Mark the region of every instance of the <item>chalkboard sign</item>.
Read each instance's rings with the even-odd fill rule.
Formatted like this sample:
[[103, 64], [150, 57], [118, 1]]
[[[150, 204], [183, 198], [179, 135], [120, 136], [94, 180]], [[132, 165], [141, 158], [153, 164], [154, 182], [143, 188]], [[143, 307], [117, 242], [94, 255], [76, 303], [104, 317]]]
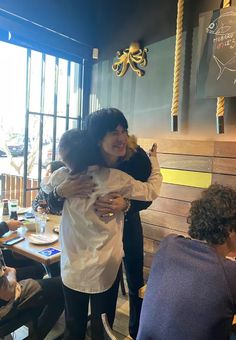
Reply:
[[231, 97], [236, 96], [236, 7], [230, 7], [205, 13], [200, 15], [199, 24], [199, 38], [198, 65], [197, 88], [197, 94], [201, 97], [219, 97], [217, 96]]

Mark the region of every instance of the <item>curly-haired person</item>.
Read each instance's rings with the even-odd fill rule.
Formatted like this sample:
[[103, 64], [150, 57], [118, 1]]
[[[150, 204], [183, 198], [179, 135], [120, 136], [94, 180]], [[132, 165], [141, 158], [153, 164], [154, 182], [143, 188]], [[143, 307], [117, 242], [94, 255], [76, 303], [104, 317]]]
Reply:
[[236, 255], [236, 191], [218, 184], [214, 184], [204, 191], [200, 199], [192, 202], [188, 219], [191, 239], [176, 235], [169, 235], [161, 243], [159, 250], [154, 258], [144, 298], [141, 314], [138, 340], [168, 340], [191, 340], [225, 340], [230, 338], [233, 317], [236, 312], [236, 262], [225, 257]]

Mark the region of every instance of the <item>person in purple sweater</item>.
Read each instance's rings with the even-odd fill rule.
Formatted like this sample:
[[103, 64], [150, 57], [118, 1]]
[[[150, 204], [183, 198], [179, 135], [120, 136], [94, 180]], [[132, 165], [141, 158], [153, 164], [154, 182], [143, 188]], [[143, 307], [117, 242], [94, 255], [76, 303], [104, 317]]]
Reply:
[[137, 339], [143, 340], [225, 340], [230, 338], [233, 317], [236, 312], [236, 262], [226, 258], [228, 256], [236, 256], [236, 191], [218, 184], [214, 184], [204, 191], [200, 199], [192, 202], [188, 219], [190, 224], [189, 231], [191, 239], [176, 235], [169, 235], [161, 243], [159, 250], [154, 258], [143, 302]]

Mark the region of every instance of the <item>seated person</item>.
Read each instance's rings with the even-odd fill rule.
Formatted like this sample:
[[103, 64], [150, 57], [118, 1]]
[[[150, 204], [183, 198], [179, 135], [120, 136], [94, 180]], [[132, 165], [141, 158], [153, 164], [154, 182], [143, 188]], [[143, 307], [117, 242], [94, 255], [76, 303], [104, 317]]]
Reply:
[[[5, 258], [6, 265], [10, 267], [14, 267], [16, 270], [16, 276], [18, 281], [23, 280], [30, 277], [30, 278], [37, 279], [42, 279], [45, 274], [45, 269], [42, 264], [18, 254], [17, 254], [13, 252], [9, 249], [3, 249], [4, 258]], [[22, 225], [22, 222], [21, 222], [17, 220], [9, 220], [4, 222], [4, 221], [0, 222], [0, 237], [2, 237], [5, 233], [9, 231], [9, 230], [14, 231]]]
[[[34, 200], [33, 199], [32, 206], [33, 210], [36, 211], [50, 213], [52, 214], [59, 215], [61, 214], [61, 210], [57, 209], [49, 208], [48, 203], [48, 194], [41, 189], [43, 188], [40, 188], [38, 193]], [[46, 169], [45, 179], [44, 177], [43, 182], [45, 181], [46, 182], [47, 180], [53, 172], [60, 168], [64, 166], [64, 163], [60, 161], [51, 161], [53, 162], [49, 163]]]
[[39, 280], [38, 281], [30, 279], [19, 281], [16, 280], [16, 272], [14, 268], [4, 266], [4, 262], [0, 266], [0, 323], [17, 317], [23, 311], [29, 310], [37, 312], [38, 317], [35, 333], [32, 339], [43, 340], [52, 328], [60, 316], [64, 308], [64, 302], [62, 290], [61, 280], [59, 277], [55, 278]]
[[236, 191], [218, 184], [214, 184], [204, 191], [201, 198], [192, 202], [188, 220], [190, 224], [189, 233], [192, 239], [176, 235], [169, 235], [162, 241], [159, 249], [154, 258], [142, 307], [139, 330], [137, 340], [173, 340], [191, 340], [224, 340], [229, 339], [231, 330], [233, 317], [236, 311], [236, 262], [225, 258], [229, 255], [236, 256]]

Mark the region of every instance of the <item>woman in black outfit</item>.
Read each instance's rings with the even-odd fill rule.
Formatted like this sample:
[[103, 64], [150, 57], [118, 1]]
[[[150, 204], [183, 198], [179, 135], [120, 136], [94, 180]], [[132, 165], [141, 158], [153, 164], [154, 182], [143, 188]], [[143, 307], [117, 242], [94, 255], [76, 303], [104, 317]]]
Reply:
[[[102, 218], [106, 218], [119, 211], [123, 211], [126, 213], [123, 239], [125, 256], [124, 261], [129, 292], [130, 311], [129, 330], [131, 336], [135, 339], [137, 335], [142, 301], [138, 295], [139, 288], [144, 285], [143, 274], [143, 234], [139, 211], [147, 208], [152, 202], [129, 201], [114, 193], [113, 195], [99, 199], [95, 207], [98, 215]], [[98, 110], [88, 116], [87, 125], [88, 132], [95, 143], [99, 144], [106, 134], [111, 134], [114, 138], [110, 145], [103, 146], [104, 156], [106, 162], [105, 153], [107, 152], [116, 156], [122, 154], [122, 150], [125, 146], [125, 152], [116, 164], [107, 164], [107, 166], [114, 167], [127, 173], [138, 180], [146, 181], [151, 173], [151, 164], [149, 158], [144, 150], [136, 144], [135, 138], [129, 138], [128, 145], [124, 145], [124, 141], [116, 129], [118, 127], [121, 120], [126, 120], [122, 112], [114, 108]], [[89, 195], [93, 189], [92, 179], [81, 179], [77, 177], [65, 182], [49, 194], [49, 206], [53, 209], [63, 209], [64, 198], [76, 195], [81, 196]]]

